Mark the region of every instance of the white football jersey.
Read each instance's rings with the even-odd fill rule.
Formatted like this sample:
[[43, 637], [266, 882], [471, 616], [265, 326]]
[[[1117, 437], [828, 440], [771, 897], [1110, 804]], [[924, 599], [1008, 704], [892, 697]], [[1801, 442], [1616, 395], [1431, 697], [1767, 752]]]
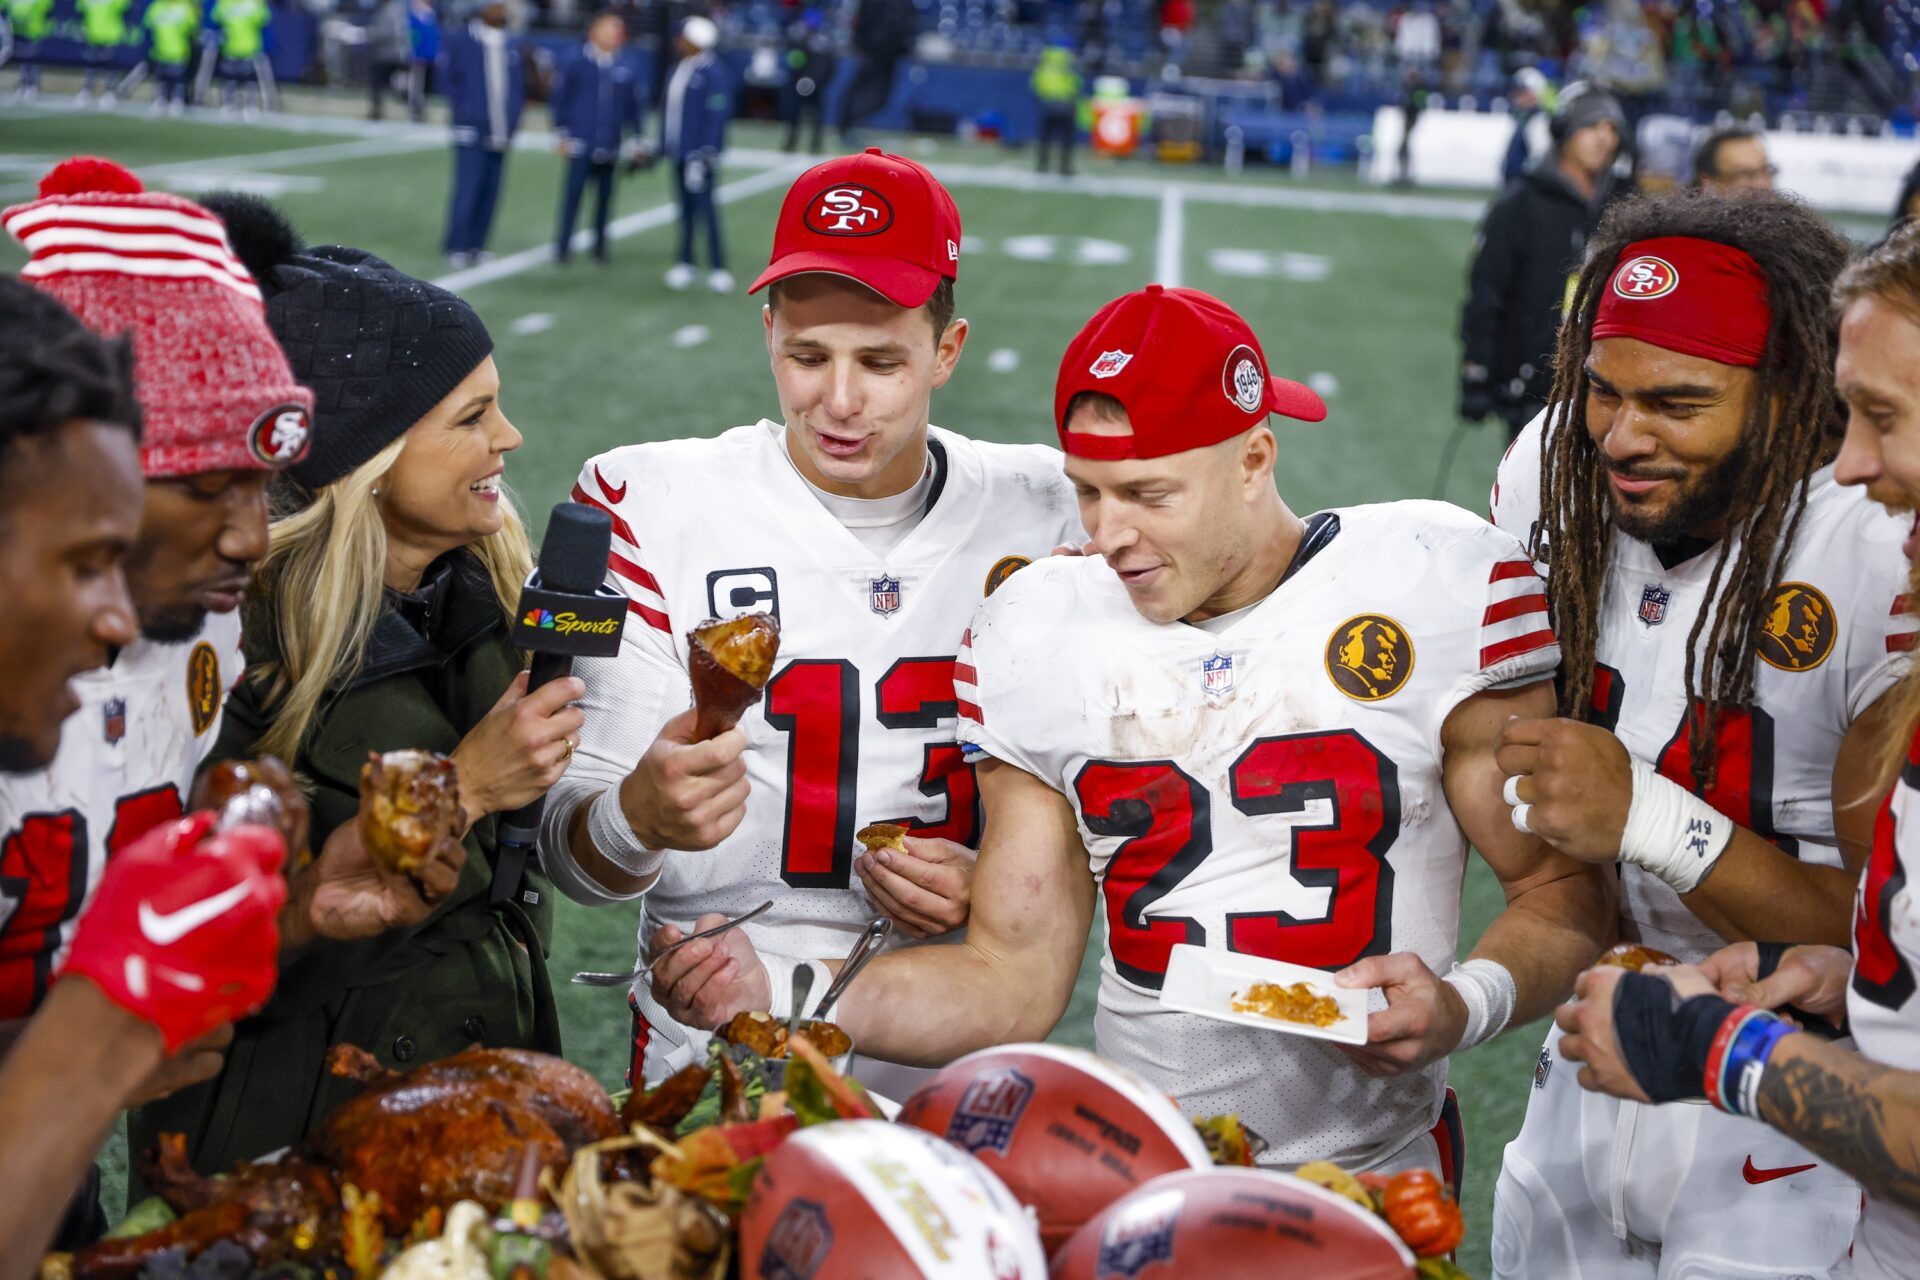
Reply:
[[[934, 489], [921, 522], [886, 556], [869, 550], [823, 506], [786, 455], [780, 425], [765, 420], [717, 436], [622, 447], [587, 462], [573, 495], [614, 515], [611, 583], [628, 595], [630, 612], [618, 657], [578, 661], [574, 671], [588, 684], [582, 740], [563, 788], [593, 794], [624, 779], [667, 719], [690, 705], [687, 633], [705, 619], [765, 610], [780, 620], [780, 654], [762, 699], [744, 716], [750, 796], [743, 825], [712, 851], [670, 853], [647, 901], [641, 943], [660, 920], [685, 925], [707, 911], [737, 914], [771, 898], [774, 908], [744, 928], [759, 950], [794, 958], [838, 958], [876, 910], [852, 869], [860, 827], [899, 821], [922, 835], [977, 845], [979, 803], [972, 773], [956, 741], [953, 672], [959, 639], [977, 603], [1012, 572], [1083, 534], [1058, 451], [1045, 446], [980, 443], [934, 427], [928, 434]], [[545, 846], [563, 888], [579, 898], [605, 897], [567, 868], [550, 823]], [[641, 986], [634, 993], [653, 1028], [684, 1038]]]
[[[1715, 786], [1703, 797], [1722, 813], [1804, 860], [1838, 866], [1831, 796], [1835, 760], [1848, 727], [1905, 672], [1917, 622], [1904, 609], [1908, 566], [1900, 546], [1909, 527], [1866, 498], [1864, 491], [1837, 485], [1829, 467], [1814, 475], [1797, 536], [1761, 631], [1753, 707], [1721, 713]], [[1597, 721], [1613, 730], [1635, 757], [1656, 765], [1662, 775], [1696, 791], [1686, 719], [1686, 642], [1704, 605], [1718, 549], [1703, 544], [1670, 554], [1691, 556], [1668, 563], [1653, 546], [1616, 532], [1602, 602], [1594, 698]], [[1622, 868], [1622, 913], [1632, 937], [1691, 962], [1703, 959], [1724, 942], [1684, 906], [1673, 889], [1646, 871], [1627, 865]], [[1494, 523], [1528, 543], [1538, 515], [1543, 417], [1524, 430], [1500, 466], [1493, 499]]]
[[1099, 1051], [1171, 1094], [1191, 1117], [1234, 1112], [1272, 1144], [1263, 1160], [1280, 1166], [1329, 1157], [1363, 1168], [1387, 1159], [1432, 1127], [1442, 1107], [1446, 1062], [1389, 1080], [1369, 1077], [1330, 1044], [1168, 1010], [1158, 1002], [1172, 946], [1181, 942], [1335, 970], [1366, 956], [1411, 950], [1439, 973], [1453, 965], [1467, 843], [1443, 792], [1441, 730], [1450, 711], [1478, 691], [1549, 677], [1559, 661], [1539, 580], [1518, 543], [1478, 518], [1447, 504], [1412, 501], [1344, 509], [1312, 517], [1302, 554], [1278, 589], [1218, 630], [1144, 620], [1102, 558], [1054, 558], [1026, 569], [981, 606], [968, 635], [959, 682], [963, 736], [972, 749], [1030, 772], [1072, 803], [1104, 908], [1107, 938], [1096, 1031]]
[[[1872, 852], [1859, 890], [1855, 926], [1855, 964], [1847, 1001], [1849, 1029], [1860, 1052], [1871, 1060], [1905, 1071], [1920, 1070], [1920, 1000], [1916, 1000], [1916, 974], [1920, 972], [1920, 915], [1909, 875], [1920, 866], [1920, 734], [1916, 734], [1905, 765], [1877, 821]], [[1853, 1257], [1858, 1280], [1903, 1280], [1920, 1274], [1920, 1214], [1867, 1195], [1855, 1239]]]
[[112, 665], [85, 673], [72, 682], [81, 705], [64, 723], [56, 757], [46, 771], [0, 775], [0, 1022], [27, 1016], [36, 1008], [69, 946], [77, 920], [112, 854], [159, 823], [180, 815], [199, 763], [216, 740], [225, 697], [243, 672], [239, 613], [210, 613], [197, 636], [185, 643], [157, 644], [142, 638], [118, 653]]

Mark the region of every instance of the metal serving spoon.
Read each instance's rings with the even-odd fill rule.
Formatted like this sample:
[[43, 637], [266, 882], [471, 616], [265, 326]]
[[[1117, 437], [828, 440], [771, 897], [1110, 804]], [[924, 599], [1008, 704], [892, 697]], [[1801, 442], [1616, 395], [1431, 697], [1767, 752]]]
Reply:
[[574, 973], [572, 981], [577, 984], [606, 987], [627, 987], [650, 974], [653, 968], [673, 952], [691, 942], [719, 935], [761, 915], [772, 908], [774, 900], [768, 900], [740, 916], [704, 930], [688, 935], [659, 952], [645, 964], [628, 973], [587, 971]]

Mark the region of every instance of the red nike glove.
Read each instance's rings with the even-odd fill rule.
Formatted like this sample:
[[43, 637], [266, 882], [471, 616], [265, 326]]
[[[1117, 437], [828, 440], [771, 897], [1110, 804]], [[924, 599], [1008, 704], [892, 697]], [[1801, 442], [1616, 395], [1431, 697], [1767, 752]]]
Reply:
[[160, 1029], [168, 1056], [181, 1046], [264, 1005], [277, 979], [277, 915], [287, 893], [280, 871], [286, 856], [284, 838], [270, 827], [250, 824], [216, 832], [217, 814], [201, 812], [156, 827], [110, 860], [98, 890], [80, 920], [62, 975], [85, 974], [116, 1004]]

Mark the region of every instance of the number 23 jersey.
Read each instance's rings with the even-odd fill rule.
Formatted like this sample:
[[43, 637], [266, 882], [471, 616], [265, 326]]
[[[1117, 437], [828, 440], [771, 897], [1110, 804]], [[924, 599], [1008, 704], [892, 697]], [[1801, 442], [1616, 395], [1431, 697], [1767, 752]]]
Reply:
[[1402, 502], [1337, 510], [1311, 518], [1303, 551], [1278, 589], [1218, 630], [1144, 620], [1103, 560], [1058, 558], [1027, 569], [981, 606], [960, 659], [961, 734], [974, 750], [1030, 772], [1071, 802], [1098, 887], [1108, 935], [1096, 1028], [1099, 1049], [1172, 1094], [1190, 1116], [1234, 1112], [1272, 1144], [1263, 1161], [1283, 1165], [1330, 1157], [1365, 1167], [1392, 1156], [1436, 1121], [1446, 1064], [1393, 1079], [1371, 1079], [1330, 1044], [1172, 1011], [1158, 1004], [1172, 945], [1184, 943], [1336, 970], [1366, 956], [1411, 950], [1439, 973], [1454, 960], [1467, 841], [1443, 792], [1441, 731], [1449, 712], [1474, 693], [1549, 677], [1559, 661], [1539, 580], [1516, 540], [1462, 510], [1435, 502]]

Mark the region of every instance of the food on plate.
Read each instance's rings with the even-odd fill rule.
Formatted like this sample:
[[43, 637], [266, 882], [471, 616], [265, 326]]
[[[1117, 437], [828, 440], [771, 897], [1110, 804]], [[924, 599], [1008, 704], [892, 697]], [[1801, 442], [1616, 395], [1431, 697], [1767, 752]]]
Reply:
[[1242, 1123], [1237, 1115], [1217, 1115], [1194, 1120], [1193, 1125], [1205, 1144], [1213, 1165], [1249, 1167], [1255, 1164], [1257, 1157], [1267, 1149], [1266, 1141]]
[[1147, 1179], [1163, 1173], [1211, 1167], [1207, 1145], [1170, 1099], [1120, 1068], [1091, 1054], [1040, 1043], [999, 1047], [970, 1054], [945, 1067], [903, 1105], [900, 1121], [936, 1135], [975, 1155], [1038, 1215], [1043, 1243], [1050, 1254], [1097, 1212]]
[[1465, 1235], [1461, 1208], [1431, 1170], [1415, 1169], [1392, 1175], [1381, 1194], [1380, 1211], [1401, 1239], [1421, 1257], [1432, 1257], [1448, 1254], [1458, 1247]]
[[864, 827], [855, 834], [870, 855], [884, 849], [904, 853], [909, 852], [903, 840], [909, 829], [901, 824], [877, 823]]
[[709, 620], [689, 632], [689, 667], [696, 718], [695, 741], [705, 741], [731, 728], [759, 697], [769, 678], [779, 643], [779, 622], [767, 613], [752, 613], [725, 621]]
[[298, 865], [308, 851], [310, 805], [285, 765], [272, 755], [251, 759], [224, 760], [210, 767], [196, 779], [189, 798], [188, 811], [216, 810], [224, 828], [253, 822], [280, 830], [286, 842], [290, 865]]
[[1234, 1012], [1255, 1014], [1275, 1020], [1299, 1023], [1325, 1028], [1343, 1020], [1344, 1015], [1335, 999], [1318, 991], [1310, 983], [1298, 982], [1285, 985], [1266, 981], [1255, 981], [1245, 992], [1235, 992], [1230, 1005]]
[[408, 750], [371, 754], [360, 775], [359, 831], [368, 853], [385, 868], [399, 874], [409, 874], [427, 861], [442, 839], [458, 839], [463, 832], [464, 813], [460, 803], [456, 765], [445, 756], [429, 751]]
[[1679, 964], [1677, 958], [1660, 950], [1635, 943], [1619, 943], [1605, 951], [1595, 962], [1596, 966], [1620, 967], [1636, 972], [1650, 966]]
[[904, 1280], [931, 1280], [935, 1277], [992, 1277], [996, 1280], [1045, 1280], [1048, 1271], [1041, 1243], [1020, 1204], [981, 1162], [914, 1128], [870, 1120], [829, 1123], [797, 1132], [766, 1156], [741, 1219], [739, 1256], [741, 1280], [882, 1276]]
[[[745, 1048], [765, 1058], [781, 1059], [788, 1055], [787, 1021], [759, 1011], [742, 1011], [716, 1033], [725, 1042]], [[852, 1046], [852, 1040], [843, 1029], [828, 1021], [808, 1020], [801, 1023], [800, 1032], [824, 1055], [831, 1058], [845, 1054]]]
[[1414, 1280], [1416, 1258], [1376, 1214], [1337, 1194], [1291, 1176], [1265, 1170], [1222, 1168], [1172, 1173], [1155, 1178], [1113, 1202], [1080, 1229], [1053, 1259], [1053, 1280], [1088, 1280], [1130, 1274], [1205, 1277], [1209, 1280], [1267, 1280], [1283, 1276], [1311, 1277], [1315, 1280]]

